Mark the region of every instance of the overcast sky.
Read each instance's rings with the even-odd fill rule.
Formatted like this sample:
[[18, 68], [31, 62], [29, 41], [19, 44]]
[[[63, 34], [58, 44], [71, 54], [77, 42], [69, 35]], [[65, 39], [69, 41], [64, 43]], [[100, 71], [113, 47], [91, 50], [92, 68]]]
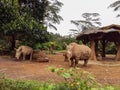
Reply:
[[113, 8], [108, 8], [108, 6], [112, 3], [116, 1], [117, 0], [58, 0], [60, 1], [64, 4], [59, 15], [63, 17], [62, 18], [65, 20], [60, 22], [62, 23], [58, 25], [56, 25], [56, 26], [58, 30], [56, 31], [52, 29], [50, 29], [48, 30], [54, 33], [58, 33], [63, 36], [65, 35], [69, 35], [70, 33], [70, 31], [68, 30], [76, 28], [75, 25], [71, 24], [70, 21], [73, 20], [82, 20], [83, 18], [81, 16], [82, 14], [87, 12], [90, 13], [99, 13], [100, 15], [101, 20], [99, 21], [103, 24], [101, 25], [104, 26], [112, 24], [120, 24], [120, 18], [116, 18], [118, 12], [113, 12]]

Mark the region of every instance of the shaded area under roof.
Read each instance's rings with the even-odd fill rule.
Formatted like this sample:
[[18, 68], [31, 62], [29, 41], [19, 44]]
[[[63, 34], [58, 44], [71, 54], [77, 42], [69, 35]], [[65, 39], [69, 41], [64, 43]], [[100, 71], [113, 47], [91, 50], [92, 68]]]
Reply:
[[98, 42], [99, 40], [103, 42], [101, 42], [102, 46], [102, 57], [105, 57], [105, 50], [106, 44], [109, 42], [107, 41], [111, 42], [115, 42], [115, 43], [117, 46], [117, 52], [115, 61], [116, 60], [120, 60], [120, 25], [113, 24], [108, 26], [107, 26], [99, 28], [100, 29], [86, 30], [81, 32], [76, 38], [78, 40], [82, 40], [84, 44], [85, 43], [90, 42], [90, 46], [92, 51], [91, 59], [96, 60], [97, 60], [96, 55], [97, 55], [96, 51], [98, 47]]

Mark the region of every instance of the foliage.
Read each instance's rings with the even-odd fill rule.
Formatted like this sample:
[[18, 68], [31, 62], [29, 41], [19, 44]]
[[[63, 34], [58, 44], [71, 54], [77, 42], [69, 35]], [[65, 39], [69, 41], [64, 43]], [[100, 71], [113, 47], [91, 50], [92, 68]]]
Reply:
[[[42, 82], [30, 80], [29, 81], [27, 80], [16, 80], [5, 77], [5, 75], [4, 74], [0, 74], [0, 90], [119, 90], [120, 88], [120, 87], [114, 86], [105, 86], [89, 87], [94, 83], [95, 82], [95, 84], [95, 85], [92, 86], [95, 86], [96, 85], [96, 83], [93, 77], [89, 76], [89, 74], [85, 72], [86, 73], [81, 73], [80, 76], [84, 75], [82, 74], [88, 74], [82, 77], [84, 77], [88, 76], [89, 77], [85, 78], [85, 80], [80, 77], [79, 77], [77, 73], [76, 74], [72, 73], [74, 72], [74, 69], [70, 69], [66, 71], [68, 72], [63, 71], [66, 69], [60, 68], [52, 68], [52, 70], [51, 68], [52, 72], [57, 72], [57, 74], [62, 76], [63, 77], [67, 79], [70, 79], [68, 78], [72, 76], [70, 75], [74, 76], [76, 76], [71, 78], [75, 80], [74, 81], [70, 83], [69, 81], [68, 83], [68, 81], [64, 83], [65, 82], [58, 83]], [[86, 83], [88, 82], [92, 83], [92, 84], [88, 84], [88, 86], [85, 85], [87, 85]], [[86, 81], [87, 80], [89, 81]], [[91, 81], [93, 82], [90, 82]]]
[[71, 31], [76, 35], [80, 33], [82, 31], [87, 30], [94, 29], [100, 26], [101, 24], [99, 16], [101, 16], [97, 13], [83, 13], [82, 16], [84, 19], [85, 20], [71, 20], [71, 23], [75, 25], [77, 28], [78, 29], [70, 29], [70, 31]]
[[11, 22], [11, 20], [15, 20], [17, 17], [18, 16], [19, 16], [18, 10], [16, 5], [16, 7], [12, 6], [10, 2], [6, 3], [1, 2], [4, 0], [2, 0], [0, 3], [0, 14], [1, 12], [0, 19], [0, 26]]
[[116, 54], [117, 53], [117, 49], [115, 44], [111, 42], [110, 44], [109, 42], [106, 48], [106, 53], [109, 54]]
[[[117, 50], [116, 45], [112, 42], [108, 42], [108, 44], [106, 46], [105, 50], [106, 54], [116, 54]], [[101, 43], [98, 43], [98, 52], [102, 52], [102, 47]]]
[[44, 23], [46, 26], [54, 29], [57, 30], [57, 28], [52, 24], [59, 24], [61, 20], [63, 20], [61, 16], [59, 15], [58, 15], [60, 11], [60, 10], [63, 5], [60, 1], [56, 0], [40, 0], [42, 1], [36, 0], [31, 0], [24, 2], [26, 1], [23, 1], [19, 0], [19, 1], [21, 8], [21, 14], [25, 14], [26, 12], [30, 14], [37, 22]]
[[67, 86], [73, 90], [90, 90], [94, 87], [96, 87], [98, 83], [96, 82], [94, 77], [89, 73], [85, 71], [80, 71], [80, 69], [75, 69], [71, 68], [67, 70], [63, 68], [58, 68], [50, 67], [50, 68], [52, 72], [56, 72], [58, 74], [56, 75], [62, 76], [65, 80], [65, 84], [66, 88]]
[[4, 41], [6, 40], [3, 39], [1, 40], [0, 41], [0, 50], [4, 49], [8, 47], [9, 49], [9, 45], [5, 43], [8, 43]]
[[50, 48], [51, 45], [50, 44], [51, 42], [55, 43], [54, 47], [55, 45], [55, 50], [65, 50], [65, 47], [64, 42], [66, 42], [68, 44], [72, 42], [77, 42], [77, 41], [74, 37], [68, 36], [61, 36], [58, 34], [50, 34], [50, 42], [48, 42], [41, 44], [40, 48], [41, 47], [40, 49], [44, 48], [42, 49], [46, 48]]
[[[120, 7], [120, 0], [118, 0], [114, 2], [107, 7], [110, 8], [115, 8], [112, 10], [116, 11], [119, 11]], [[120, 15], [119, 13], [117, 16], [118, 18]]]
[[[47, 27], [49, 26], [53, 26], [54, 28], [56, 27], [52, 24], [59, 24], [62, 19], [62, 17], [58, 15], [59, 11], [63, 4], [60, 2], [56, 0], [48, 1], [50, 0], [1, 0], [0, 3], [0, 32], [1, 32], [0, 34], [3, 34], [3, 36], [10, 36], [10, 38], [9, 40], [11, 44], [10, 48], [13, 49], [14, 49], [15, 45], [15, 39], [21, 40], [22, 44], [27, 45], [34, 47], [35, 47], [34, 44], [40, 42], [38, 43], [43, 43], [49, 41], [49, 37], [50, 37], [49, 33], [47, 31]], [[45, 23], [48, 22], [47, 24]]]
[[51, 33], [50, 34], [49, 40], [51, 41], [47, 42], [40, 44], [42, 43], [36, 43], [35, 46], [36, 49], [42, 49], [40, 50], [45, 49], [46, 50], [50, 49], [51, 45], [51, 43], [54, 43], [55, 49], [56, 50], [65, 50], [65, 47], [64, 42], [66, 42], [68, 44], [72, 42], [77, 42], [77, 41], [74, 37], [68, 36], [60, 36], [59, 34], [55, 34]]
[[77, 42], [77, 41], [74, 36], [73, 38], [71, 35], [65, 36], [61, 36], [58, 34], [52, 34], [51, 32], [51, 40], [50, 38], [51, 41], [56, 43], [56, 50], [64, 50], [65, 49], [64, 42], [66, 42], [68, 44], [72, 42]]
[[50, 71], [56, 73], [57, 75], [63, 77], [65, 81], [66, 82], [62, 83], [63, 87], [62, 85], [62, 90], [119, 90], [119, 88], [111, 86], [103, 86], [96, 81], [94, 76], [88, 72], [84, 71], [81, 71], [81, 69], [77, 69], [71, 68], [67, 70], [68, 69], [61, 68], [49, 67], [48, 69], [52, 70]]
[[48, 0], [49, 5], [46, 7], [46, 10], [44, 22], [46, 25], [47, 26], [50, 28], [52, 28], [56, 30], [58, 29], [53, 25], [56, 24], [60, 24], [60, 21], [64, 19], [59, 15], [58, 15], [62, 6], [63, 6], [63, 3], [57, 0]]
[[53, 88], [55, 87], [54, 84], [52, 84], [41, 82], [33, 81], [19, 80], [15, 80], [6, 78], [4, 75], [1, 75], [0, 78], [0, 90], [54, 90], [52, 89], [56, 90]]

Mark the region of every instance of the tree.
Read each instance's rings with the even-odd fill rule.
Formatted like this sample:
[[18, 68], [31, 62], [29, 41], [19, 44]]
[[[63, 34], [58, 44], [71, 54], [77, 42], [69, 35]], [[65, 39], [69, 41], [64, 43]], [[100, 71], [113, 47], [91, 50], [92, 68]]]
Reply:
[[[6, 36], [10, 36], [11, 38], [11, 40], [10, 40], [12, 44], [11, 49], [14, 49], [15, 45], [15, 39], [20, 39], [24, 41], [26, 41], [33, 45], [35, 42], [39, 42], [41, 43], [45, 42], [49, 40], [49, 33], [47, 31], [47, 25], [45, 25], [45, 20], [47, 21], [46, 17], [51, 17], [52, 14], [54, 17], [55, 18], [51, 18], [49, 21], [53, 19], [54, 19], [52, 23], [60, 23], [60, 21], [58, 13], [61, 5], [58, 3], [60, 2], [56, 3], [54, 2], [58, 0], [51, 0], [54, 1], [53, 5], [47, 0], [12, 0], [12, 2], [9, 0], [1, 0], [0, 3], [0, 31]], [[53, 8], [52, 7], [54, 6], [53, 10], [52, 10], [47, 8], [49, 7]], [[50, 12], [49, 10], [50, 10], [52, 11]], [[55, 12], [52, 12], [53, 11]]]
[[75, 25], [76, 25], [77, 29], [71, 29], [72, 33], [73, 31], [75, 35], [80, 33], [80, 32], [85, 30], [94, 29], [100, 26], [101, 24], [99, 16], [101, 16], [97, 13], [83, 13], [82, 16], [84, 19], [85, 20], [71, 20], [71, 23]]
[[[120, 0], [118, 0], [108, 6], [108, 8], [115, 8], [112, 10], [116, 11], [119, 11], [120, 7]], [[118, 18], [120, 15], [119, 13], [117, 16]]]
[[46, 12], [44, 22], [46, 25], [47, 26], [56, 30], [58, 29], [53, 25], [56, 24], [60, 24], [60, 21], [64, 19], [59, 15], [58, 15], [62, 6], [63, 6], [63, 3], [59, 2], [61, 1], [55, 0], [51, 0], [52, 2], [49, 1], [49, 4], [46, 8]]
[[60, 24], [60, 21], [64, 19], [59, 15], [58, 15], [63, 4], [59, 1], [57, 0], [28, 0], [30, 1], [26, 0], [19, 0], [19, 3], [21, 8], [20, 10], [21, 14], [26, 13], [26, 11], [30, 13], [32, 17], [34, 17], [37, 21], [42, 23], [46, 25], [47, 27], [54, 28], [56, 30], [58, 29], [52, 24]]

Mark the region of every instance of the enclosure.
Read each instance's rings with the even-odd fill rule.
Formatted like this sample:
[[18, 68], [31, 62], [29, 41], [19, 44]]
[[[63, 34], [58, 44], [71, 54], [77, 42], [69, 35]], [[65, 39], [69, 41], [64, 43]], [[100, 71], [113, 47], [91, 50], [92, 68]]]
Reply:
[[[49, 66], [60, 67], [68, 69], [70, 68], [70, 62], [64, 62], [64, 58], [62, 53], [57, 53], [59, 54], [48, 54], [48, 56], [50, 59], [50, 61], [48, 62], [30, 62], [29, 60], [21, 61], [22, 60], [16, 61], [15, 58], [8, 56], [0, 56], [0, 74], [4, 73], [6, 76], [11, 78], [25, 80], [30, 80], [47, 81], [51, 81], [60, 82], [64, 79], [51, 72], [47, 69]], [[84, 70], [89, 72], [95, 76], [97, 81], [105, 85], [119, 85], [120, 83], [120, 61], [115, 61], [111, 59], [112, 58], [116, 55], [108, 55], [106, 56], [110, 58], [107, 58], [106, 60], [102, 60], [96, 61], [90, 60], [87, 67], [82, 67], [83, 61], [79, 61], [78, 69], [79, 68], [81, 69], [79, 70]]]

